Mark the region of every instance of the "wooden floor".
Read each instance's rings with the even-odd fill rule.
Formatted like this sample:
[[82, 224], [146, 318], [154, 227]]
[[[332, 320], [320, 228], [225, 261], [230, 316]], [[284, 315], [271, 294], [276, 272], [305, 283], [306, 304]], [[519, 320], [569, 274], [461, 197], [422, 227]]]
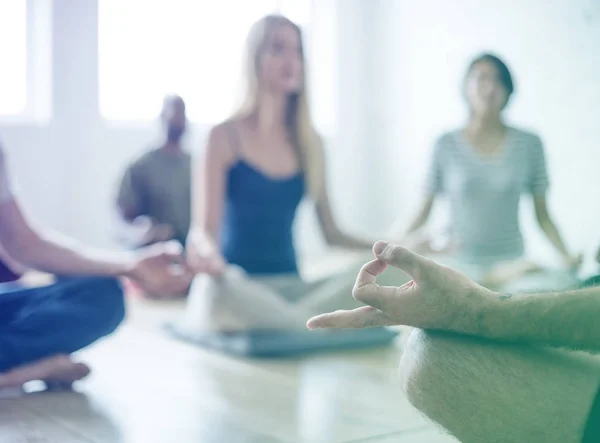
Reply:
[[0, 399], [0, 443], [65, 443], [78, 442], [101, 443], [260, 443], [293, 442], [448, 443], [457, 441], [440, 433], [411, 407], [401, 393], [395, 380], [401, 345], [377, 350], [338, 353], [291, 360], [242, 360], [214, 353], [169, 339], [160, 329], [161, 323], [181, 313], [182, 303], [148, 303], [134, 302], [129, 311], [129, 318], [116, 334], [83, 352], [80, 356], [93, 367], [92, 375], [76, 387], [77, 392], [63, 393], [32, 392], [19, 397]]

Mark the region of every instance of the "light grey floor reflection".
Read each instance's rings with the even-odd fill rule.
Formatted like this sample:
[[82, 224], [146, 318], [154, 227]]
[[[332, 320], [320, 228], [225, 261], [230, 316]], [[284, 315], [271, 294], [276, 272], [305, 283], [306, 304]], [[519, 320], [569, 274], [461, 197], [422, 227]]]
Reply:
[[[120, 428], [107, 412], [103, 406], [95, 402], [93, 398], [83, 393], [75, 391], [64, 391], [56, 392], [39, 390], [35, 389], [14, 400], [21, 408], [28, 410], [38, 416], [48, 416], [48, 421], [58, 423], [69, 423], [68, 429], [74, 433], [83, 435], [90, 430], [94, 431], [94, 436], [98, 441], [116, 443], [124, 443], [122, 439], [122, 432]], [[37, 432], [47, 432], [40, 428]]]
[[304, 441], [319, 442], [338, 441], [345, 438], [364, 438], [363, 433], [367, 428], [371, 434], [384, 434], [396, 431], [400, 406], [401, 394], [394, 368], [378, 369], [332, 361], [327, 364], [306, 364], [301, 368], [297, 407], [299, 431]]
[[[76, 392], [38, 392], [22, 396], [18, 401], [23, 408], [31, 411], [36, 415], [48, 415], [55, 423], [68, 423], [68, 431], [80, 436], [84, 435], [96, 443], [169, 443], [173, 441], [184, 443], [190, 442], [215, 443], [280, 443], [280, 440], [247, 429], [244, 424], [232, 419], [231, 414], [197, 408], [192, 403], [163, 401], [159, 398], [148, 395], [144, 405], [138, 403], [125, 405], [116, 397], [89, 396]], [[39, 442], [35, 438], [42, 437], [48, 433], [47, 425], [41, 424], [38, 429], [28, 427], [26, 435], [22, 432], [21, 438], [27, 437], [26, 442]], [[27, 426], [20, 426], [22, 431]], [[43, 439], [41, 441], [55, 441]]]

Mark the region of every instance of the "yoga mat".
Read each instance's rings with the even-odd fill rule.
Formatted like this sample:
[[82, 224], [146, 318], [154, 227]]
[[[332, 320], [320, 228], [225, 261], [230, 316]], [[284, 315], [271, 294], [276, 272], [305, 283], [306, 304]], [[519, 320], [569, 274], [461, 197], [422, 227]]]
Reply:
[[182, 330], [175, 323], [165, 324], [166, 331], [174, 338], [206, 348], [233, 355], [246, 357], [277, 358], [303, 355], [320, 352], [367, 348], [389, 345], [399, 336], [398, 332], [385, 328], [377, 328], [357, 330], [280, 331], [276, 330], [256, 330], [229, 332], [209, 332], [195, 333]]

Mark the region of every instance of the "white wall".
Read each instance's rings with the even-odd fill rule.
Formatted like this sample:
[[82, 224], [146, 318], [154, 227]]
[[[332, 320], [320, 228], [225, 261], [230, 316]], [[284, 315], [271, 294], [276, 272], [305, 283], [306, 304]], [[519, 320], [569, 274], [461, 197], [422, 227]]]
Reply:
[[[458, 88], [469, 60], [478, 52], [488, 50], [496, 52], [508, 62], [516, 79], [517, 92], [509, 109], [512, 122], [540, 133], [546, 145], [552, 185], [550, 199], [552, 212], [569, 245], [576, 249], [590, 251], [600, 242], [600, 177], [597, 172], [600, 161], [600, 43], [600, 3], [593, 0], [510, 0], [506, 1], [476, 0], [379, 0], [373, 3], [377, 59], [372, 66], [378, 81], [372, 83], [378, 122], [370, 129], [380, 137], [381, 157], [387, 163], [386, 180], [393, 184], [394, 205], [401, 222], [406, 223], [416, 210], [433, 139], [442, 131], [456, 127], [464, 121], [465, 111]], [[531, 204], [526, 200], [521, 210], [530, 247], [534, 255], [547, 255], [548, 246], [533, 223]]]
[[[42, 223], [95, 245], [113, 245], [113, 201], [115, 186], [126, 163], [156, 140], [156, 128], [153, 124], [118, 125], [105, 122], [98, 113], [97, 0], [29, 0], [29, 4], [38, 12], [44, 3], [47, 7], [45, 18], [48, 31], [42, 42], [50, 42], [44, 54], [51, 57], [51, 65], [39, 67], [37, 74], [51, 83], [46, 91], [52, 109], [34, 121], [0, 121], [0, 135], [5, 144], [14, 178], [18, 181], [21, 200], [30, 214]], [[327, 136], [331, 175], [330, 182], [334, 208], [345, 228], [359, 232], [368, 227], [368, 206], [372, 204], [368, 190], [357, 181], [366, 153], [363, 142], [366, 124], [363, 120], [365, 89], [363, 56], [366, 52], [364, 41], [355, 31], [362, 28], [364, 2], [357, 0], [318, 0], [320, 25], [319, 38], [329, 45], [334, 42], [337, 65], [343, 67], [332, 93], [336, 97], [337, 130]], [[313, 216], [308, 208], [304, 207], [299, 225], [301, 250], [315, 250], [321, 247]], [[189, 139], [189, 145], [193, 150], [201, 146], [207, 127], [195, 126]], [[327, 20], [338, 24], [331, 28], [335, 35], [327, 35]]]

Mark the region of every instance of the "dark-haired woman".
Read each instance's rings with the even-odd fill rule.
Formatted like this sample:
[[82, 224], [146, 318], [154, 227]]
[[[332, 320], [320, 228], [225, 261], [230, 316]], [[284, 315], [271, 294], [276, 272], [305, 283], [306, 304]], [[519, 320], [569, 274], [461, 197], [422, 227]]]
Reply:
[[469, 108], [469, 118], [466, 126], [443, 135], [436, 142], [428, 179], [427, 195], [416, 219], [409, 228], [409, 234], [414, 234], [424, 226], [438, 197], [442, 194], [449, 199], [451, 213], [450, 234], [456, 258], [463, 263], [483, 265], [489, 270], [502, 263], [490, 276], [502, 280], [509, 275], [525, 273], [536, 268], [531, 263], [519, 262], [524, 254], [524, 243], [519, 222], [519, 202], [522, 194], [530, 194], [533, 199], [536, 218], [542, 230], [568, 268], [576, 267], [580, 262], [580, 257], [571, 254], [565, 245], [548, 211], [546, 196], [549, 182], [543, 145], [538, 135], [508, 125], [502, 115], [514, 91], [512, 75], [504, 62], [492, 54], [483, 54], [472, 61], [467, 71], [464, 83], [464, 95]]

